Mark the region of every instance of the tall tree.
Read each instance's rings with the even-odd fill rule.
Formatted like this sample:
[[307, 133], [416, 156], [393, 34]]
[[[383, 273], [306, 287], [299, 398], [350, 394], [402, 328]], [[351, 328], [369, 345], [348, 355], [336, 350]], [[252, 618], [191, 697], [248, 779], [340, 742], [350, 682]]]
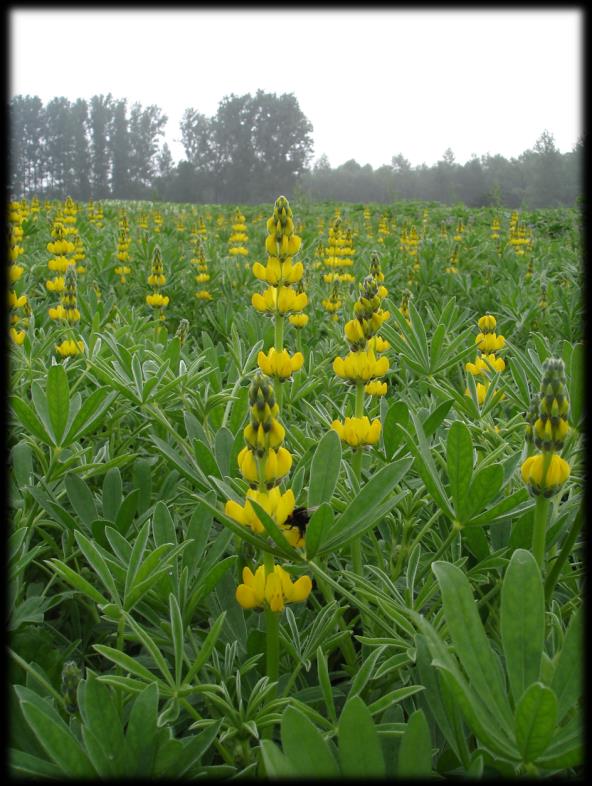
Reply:
[[254, 183], [260, 186], [255, 189], [255, 198], [259, 201], [265, 199], [268, 193], [291, 193], [295, 182], [305, 170], [312, 153], [311, 124], [301, 111], [296, 97], [292, 94], [277, 95], [258, 90], [251, 102], [251, 119], [252, 127], [251, 140], [256, 161], [253, 174]]
[[526, 151], [521, 157], [527, 179], [526, 197], [530, 207], [537, 208], [545, 205], [553, 207], [561, 203], [563, 197], [562, 190], [562, 157], [556, 146], [553, 135], [546, 130], [538, 138], [532, 151]]
[[113, 106], [109, 139], [112, 164], [111, 175], [111, 191], [114, 198], [122, 199], [129, 193], [130, 183], [130, 162], [131, 152], [127, 113], [127, 99], [121, 99], [114, 102]]
[[78, 200], [87, 201], [90, 196], [90, 178], [89, 174], [90, 162], [90, 155], [88, 133], [88, 103], [82, 99], [77, 99], [71, 107], [72, 136], [73, 152], [72, 168], [73, 182], [71, 196]]
[[130, 162], [130, 181], [131, 191], [135, 196], [140, 197], [149, 195], [153, 179], [156, 173], [156, 159], [159, 147], [159, 137], [163, 135], [167, 118], [156, 105], [151, 105], [143, 109], [141, 104], [136, 103], [131, 107], [129, 122], [130, 145], [131, 149]]
[[74, 142], [73, 127], [70, 102], [65, 97], [56, 97], [47, 104], [45, 115], [45, 153], [48, 166], [49, 182], [49, 194], [53, 197], [58, 197], [64, 193], [70, 193], [74, 184], [74, 168], [73, 164], [74, 148]]
[[109, 136], [109, 131], [112, 124], [113, 100], [111, 93], [92, 96], [90, 103], [90, 138], [91, 160], [91, 191], [93, 198], [100, 199], [108, 197], [110, 192], [109, 183], [111, 165], [109, 147], [110, 143]]
[[43, 131], [45, 124], [44, 107], [39, 97], [18, 95], [12, 98], [9, 105], [9, 163], [11, 192], [17, 196], [32, 191], [38, 193], [41, 189], [45, 172], [45, 159], [43, 147]]

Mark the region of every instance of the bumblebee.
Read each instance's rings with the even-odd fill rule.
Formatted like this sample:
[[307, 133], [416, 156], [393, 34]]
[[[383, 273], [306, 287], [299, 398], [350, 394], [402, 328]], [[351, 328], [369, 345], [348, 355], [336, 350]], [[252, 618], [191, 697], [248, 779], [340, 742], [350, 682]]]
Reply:
[[290, 529], [297, 529], [300, 535], [300, 539], [304, 539], [308, 523], [312, 515], [316, 510], [318, 506], [313, 508], [308, 508], [305, 506], [294, 507], [293, 511], [284, 523], [284, 527]]

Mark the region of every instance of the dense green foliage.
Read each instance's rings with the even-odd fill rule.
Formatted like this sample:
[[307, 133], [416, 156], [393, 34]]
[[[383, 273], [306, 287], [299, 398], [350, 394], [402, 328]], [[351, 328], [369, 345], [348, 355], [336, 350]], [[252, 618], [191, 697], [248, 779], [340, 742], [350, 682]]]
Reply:
[[[271, 203], [242, 207], [249, 254], [230, 256], [228, 243], [237, 219], [234, 206], [105, 201], [100, 205], [79, 205], [74, 224], [85, 248], [76, 279], [80, 321], [71, 327], [49, 317], [59, 297], [46, 286], [52, 225], [63, 203], [13, 205], [10, 216], [22, 253], [13, 252], [14, 326], [24, 334], [10, 352], [9, 500], [10, 764], [12, 774], [29, 777], [368, 776], [419, 777], [577, 776], [582, 770], [582, 434], [583, 388], [581, 215], [572, 208], [523, 212], [408, 202], [380, 206], [292, 203], [310, 322], [300, 330], [286, 323], [285, 347], [304, 353], [304, 366], [283, 384], [280, 417], [294, 465], [283, 484], [311, 514], [304, 547], [291, 547], [265, 510], [259, 512], [265, 528], [260, 535], [223, 513], [226, 500], [243, 500], [247, 486], [237, 467], [258, 353], [278, 340], [271, 320], [251, 308], [251, 294], [262, 290], [250, 267], [263, 260]], [[343, 330], [377, 249], [390, 313], [381, 333], [390, 344], [387, 396], [367, 399], [366, 413], [382, 423], [379, 443], [365, 450], [356, 471], [350, 449], [331, 429], [332, 420], [353, 414], [354, 395], [332, 370], [333, 359], [348, 352]], [[540, 566], [532, 551], [535, 503], [521, 479], [527, 413], [549, 357], [564, 360], [570, 429], [561, 453], [572, 469], [560, 492], [549, 500], [545, 552]], [[271, 558], [294, 576], [310, 575], [314, 587], [305, 602], [287, 605], [281, 614], [241, 607], [234, 596], [244, 568], [260, 564]], [[355, 248], [351, 283], [342, 282], [336, 320], [322, 307], [329, 291], [320, 249], [338, 212]], [[490, 375], [484, 400], [464, 364], [475, 359], [477, 320], [489, 311], [505, 339], [505, 370]], [[145, 303], [158, 245], [166, 280], [159, 291], [170, 298], [162, 319]], [[117, 242], [126, 221], [129, 233], [129, 274], [118, 273]], [[196, 283], [194, 265], [200, 228], [209, 281]], [[64, 338], [83, 341], [83, 352], [65, 359], [55, 349]], [[511, 243], [510, 222], [532, 233], [525, 244]], [[417, 230], [417, 255], [403, 241]], [[361, 548], [361, 570], [352, 561], [355, 542]], [[212, 300], [194, 297], [206, 285]]]

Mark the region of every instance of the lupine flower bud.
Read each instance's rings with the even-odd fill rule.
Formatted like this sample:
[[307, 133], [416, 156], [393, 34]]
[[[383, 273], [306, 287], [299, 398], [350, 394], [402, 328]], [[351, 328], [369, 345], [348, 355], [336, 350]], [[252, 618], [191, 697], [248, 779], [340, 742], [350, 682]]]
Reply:
[[564, 362], [560, 359], [550, 358], [543, 364], [543, 374], [541, 385], [539, 407], [539, 416], [533, 425], [535, 447], [546, 451], [558, 451], [562, 449], [569, 427], [568, 423], [569, 399], [566, 383]]
[[61, 689], [63, 697], [65, 701], [65, 706], [68, 713], [72, 714], [76, 713], [78, 709], [77, 696], [77, 688], [82, 676], [81, 672], [77, 665], [74, 661], [67, 661], [63, 667], [61, 677]]
[[183, 345], [188, 335], [189, 331], [189, 321], [183, 317], [180, 322], [175, 335], [179, 340], [181, 345]]

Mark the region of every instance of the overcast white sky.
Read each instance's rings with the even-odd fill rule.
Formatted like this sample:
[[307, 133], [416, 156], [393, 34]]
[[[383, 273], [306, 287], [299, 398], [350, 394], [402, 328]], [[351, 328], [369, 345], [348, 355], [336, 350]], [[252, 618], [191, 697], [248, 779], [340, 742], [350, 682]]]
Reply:
[[532, 147], [544, 128], [550, 131], [562, 153], [571, 149], [582, 132], [582, 43], [583, 11], [569, 7], [565, 10], [399, 10], [395, 9], [297, 10], [122, 10], [104, 9], [12, 10], [9, 15], [10, 94], [37, 95], [45, 102], [58, 95], [72, 100], [102, 93], [145, 105], [157, 104], [168, 117], [166, 137], [175, 160], [184, 158], [179, 125], [184, 110], [190, 106], [211, 117], [224, 95], [253, 93], [259, 88], [269, 92], [295, 94], [302, 110], [313, 125], [314, 159], [325, 153], [334, 167], [350, 159], [376, 167], [390, 162], [393, 155], [403, 153], [414, 165], [435, 163], [449, 146], [461, 164], [473, 154], [499, 153], [510, 158]]

